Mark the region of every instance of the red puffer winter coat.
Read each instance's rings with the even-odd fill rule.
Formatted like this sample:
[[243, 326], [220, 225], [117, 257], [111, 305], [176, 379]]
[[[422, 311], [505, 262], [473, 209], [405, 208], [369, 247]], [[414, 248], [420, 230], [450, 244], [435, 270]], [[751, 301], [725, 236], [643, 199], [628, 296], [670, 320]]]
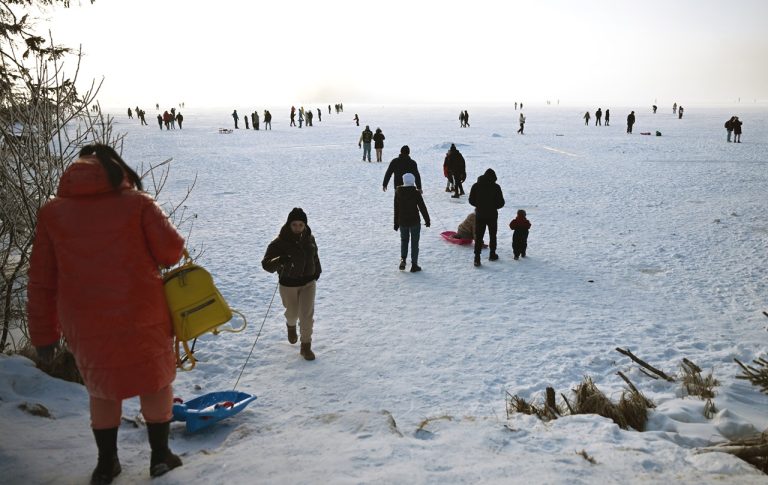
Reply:
[[56, 342], [63, 333], [73, 353], [90, 395], [105, 399], [121, 399], [154, 392], [171, 383], [175, 377], [175, 358], [172, 348], [172, 326], [158, 266], [170, 266], [180, 259], [185, 242], [160, 208], [149, 195], [134, 189], [126, 179], [118, 190], [112, 188], [100, 163], [95, 157], [84, 157], [69, 167], [62, 176], [56, 197], [44, 205], [39, 212], [35, 239], [30, 262], [28, 293], [29, 330], [33, 346], [44, 346]]

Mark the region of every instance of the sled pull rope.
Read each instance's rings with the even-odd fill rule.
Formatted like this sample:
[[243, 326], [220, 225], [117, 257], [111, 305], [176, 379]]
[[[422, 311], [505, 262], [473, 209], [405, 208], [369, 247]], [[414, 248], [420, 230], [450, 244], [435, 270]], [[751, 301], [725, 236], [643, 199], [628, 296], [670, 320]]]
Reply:
[[264, 325], [268, 316], [276, 294], [279, 287], [279, 281], [278, 281], [267, 309], [263, 320], [253, 344], [243, 366], [233, 387], [233, 391], [236, 390], [245, 368], [247, 365], [251, 357], [254, 350], [255, 346], [258, 341]]

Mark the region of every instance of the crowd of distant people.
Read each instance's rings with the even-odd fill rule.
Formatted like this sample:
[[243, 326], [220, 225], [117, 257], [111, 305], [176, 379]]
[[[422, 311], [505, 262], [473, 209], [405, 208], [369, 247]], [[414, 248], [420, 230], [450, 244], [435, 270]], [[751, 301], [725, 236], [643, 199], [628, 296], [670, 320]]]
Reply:
[[[272, 130], [272, 113], [265, 109], [261, 118], [256, 110], [242, 117], [234, 109], [231, 115], [235, 129], [239, 129], [241, 118], [246, 130]], [[289, 113], [289, 126], [301, 128], [314, 126], [315, 115], [318, 122], [322, 121], [323, 109], [291, 106]], [[381, 151], [383, 147], [383, 134], [378, 127], [375, 135], [367, 124], [358, 143], [363, 150], [363, 160], [371, 161], [370, 142], [375, 142], [377, 162], [381, 162]], [[182, 129], [184, 116], [174, 107], [157, 115], [158, 128], [169, 130]], [[589, 126], [594, 117], [594, 126], [610, 126], [611, 110], [600, 107], [593, 113], [587, 110], [582, 117], [585, 125]], [[727, 141], [731, 142], [732, 134], [736, 143], [741, 143], [742, 122], [737, 116], [733, 116], [724, 124], [727, 131]], [[137, 106], [133, 109], [129, 107], [127, 111], [129, 119], [137, 118], [141, 125], [147, 125], [144, 110]], [[523, 135], [527, 119], [523, 111], [523, 103], [515, 101], [514, 106], [515, 110], [521, 110], [518, 116], [519, 127], [517, 133]], [[635, 111], [631, 111], [626, 117], [626, 133], [632, 134], [637, 119]], [[462, 129], [470, 127], [468, 110], [459, 111], [459, 125]], [[682, 120], [685, 111], [684, 107], [675, 101], [672, 106], [672, 113]], [[344, 112], [343, 102], [327, 106], [328, 114]], [[360, 126], [360, 116], [356, 112], [352, 119], [356, 126]], [[658, 106], [654, 103], [651, 107], [653, 115], [657, 113]], [[220, 128], [220, 133], [231, 133], [232, 129]], [[160, 106], [158, 102], [155, 106], [159, 112]], [[661, 136], [661, 131], [656, 131], [656, 136]], [[99, 106], [93, 106], [92, 110], [97, 110]], [[652, 132], [642, 132], [644, 136]], [[178, 106], [184, 108], [183, 102]], [[552, 103], [547, 100], [547, 106]], [[561, 100], [557, 100], [558, 106]]]

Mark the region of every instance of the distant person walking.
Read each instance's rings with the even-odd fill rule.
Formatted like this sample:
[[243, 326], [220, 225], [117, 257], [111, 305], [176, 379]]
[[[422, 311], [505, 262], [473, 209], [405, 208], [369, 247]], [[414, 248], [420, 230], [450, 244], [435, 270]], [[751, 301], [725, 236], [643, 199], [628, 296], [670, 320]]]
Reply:
[[486, 227], [489, 233], [489, 247], [490, 251], [489, 260], [494, 261], [499, 260], [496, 251], [497, 243], [498, 211], [505, 203], [501, 189], [496, 182], [497, 178], [495, 172], [489, 168], [484, 174], [480, 176], [470, 190], [469, 203], [474, 206], [476, 216], [474, 254], [474, 265], [477, 267], [481, 266], [481, 254]]
[[678, 107], [678, 119], [681, 119], [683, 117], [684, 109], [682, 105]]
[[677, 110], [677, 104], [676, 101], [673, 105], [672, 111], [673, 109], [673, 114], [676, 114]]
[[605, 114], [605, 126], [609, 126], [610, 116], [610, 110], [608, 109], [606, 109]]
[[296, 110], [294, 106], [292, 106], [290, 112], [290, 125], [288, 126], [296, 126], [295, 119]]
[[734, 132], [734, 142], [737, 143], [741, 143], [742, 125], [743, 124], [738, 117], [734, 116], [733, 126]]
[[657, 105], [654, 104], [652, 107], [653, 113], [654, 114], [658, 113], [657, 112]]
[[260, 122], [258, 112], [254, 111], [251, 116], [253, 129], [258, 131]]
[[519, 134], [524, 134], [524, 128], [526, 120], [526, 118], [522, 112], [521, 112], [519, 116], [519, 128], [517, 132]]
[[272, 117], [271, 113], [267, 110], [265, 110], [264, 113], [264, 129], [267, 130], [267, 129], [271, 130], [272, 128], [271, 122], [272, 118]]
[[422, 188], [421, 184], [421, 180], [416, 161], [410, 158], [410, 149], [408, 145], [404, 145], [400, 150], [400, 155], [391, 161], [385, 174], [383, 181], [383, 191], [386, 191], [390, 179], [394, 174], [394, 187], [396, 188], [403, 184], [403, 174], [410, 173], [414, 175], [417, 189], [421, 192]]
[[246, 114], [243, 118], [245, 125], [245, 129], [248, 130], [249, 128], [249, 117], [246, 112]]
[[320, 122], [322, 121], [321, 116], [322, 118], [322, 112], [320, 108], [317, 108], [318, 117], [318, 121]]
[[634, 111], [631, 111], [627, 118], [627, 132], [628, 134], [632, 134], [633, 124], [634, 126], [635, 120], [635, 116]]
[[371, 143], [374, 135], [367, 124], [365, 128], [361, 134], [358, 142], [359, 148], [362, 147], [363, 149], [363, 156], [362, 161], [366, 161], [366, 157], [369, 164], [371, 161]]
[[602, 120], [601, 122], [602, 116], [602, 109], [600, 108], [599, 107], [595, 114], [596, 122], [595, 121], [595, 126], [602, 125]]
[[417, 272], [422, 270], [418, 264], [421, 221], [419, 213], [423, 216], [426, 227], [430, 227], [430, 218], [421, 193], [415, 186], [415, 176], [411, 173], [404, 173], [403, 178], [403, 184], [396, 188], [394, 200], [394, 231], [400, 231], [401, 241], [401, 256], [399, 270], [405, 270], [408, 253], [409, 243], [411, 251], [411, 265], [410, 272]]
[[353, 119], [355, 122], [357, 127], [358, 125], [359, 127], [359, 119], [358, 114], [355, 114]]
[[724, 127], [726, 128], [727, 132], [727, 142], [730, 143], [731, 141], [731, 136], [734, 130], [734, 122], [735, 116], [732, 116], [730, 119], [725, 122]]
[[591, 116], [589, 111], [588, 111], [584, 114], [583, 118], [585, 121], [585, 126], [588, 126], [590, 121]]
[[235, 129], [238, 129], [238, 124], [239, 118], [238, 114], [236, 110], [234, 110], [232, 114], [232, 119], [233, 117]]
[[182, 125], [184, 118], [181, 112], [178, 112], [176, 116], [176, 120], [178, 123], [180, 131], [182, 129]]
[[376, 154], [377, 162], [382, 162], [385, 136], [380, 128], [377, 128], [375, 134], [373, 135], [374, 147]]
[[450, 196], [453, 198], [458, 198], [465, 193], [462, 184], [466, 178], [466, 163], [464, 158], [460, 151], [456, 148], [455, 144], [451, 144], [450, 148], [446, 156], [446, 162], [447, 168], [454, 190], [454, 195]]
[[127, 112], [129, 119], [133, 119], [133, 113], [131, 108], [129, 107], [127, 111]]
[[468, 111], [466, 110], [464, 110], [464, 127], [470, 127]]

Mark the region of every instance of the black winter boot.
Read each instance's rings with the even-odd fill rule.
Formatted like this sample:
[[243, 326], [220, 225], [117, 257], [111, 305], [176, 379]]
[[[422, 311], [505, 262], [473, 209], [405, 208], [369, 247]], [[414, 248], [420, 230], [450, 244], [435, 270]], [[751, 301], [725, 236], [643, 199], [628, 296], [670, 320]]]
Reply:
[[306, 342], [308, 343], [302, 343], [301, 346], [300, 355], [304, 357], [306, 361], [307, 360], [310, 361], [315, 360], [315, 354], [312, 352], [311, 347], [311, 342]]
[[286, 324], [287, 328], [288, 340], [290, 344], [295, 344], [298, 340], [297, 330], [295, 325], [291, 326]]
[[117, 441], [118, 427], [113, 428], [94, 430], [93, 432], [98, 449], [98, 463], [92, 474], [90, 485], [95, 485], [110, 484], [117, 475], [121, 474], [121, 466], [117, 454]]
[[492, 261], [497, 261], [499, 258], [496, 252], [491, 252], [489, 256], [489, 260]]
[[410, 272], [418, 272], [422, 270], [422, 269], [416, 262], [412, 262], [412, 266], [411, 267]]
[[147, 423], [148, 436], [151, 449], [150, 476], [153, 477], [161, 476], [169, 471], [182, 465], [181, 459], [168, 448], [168, 439], [170, 428], [170, 421], [163, 423]]
[[478, 253], [474, 258], [474, 266], [477, 267], [481, 266], [481, 261], [480, 256]]
[[403, 259], [401, 259], [399, 266], [399, 270], [405, 270], [406, 266], [406, 261], [403, 257]]

